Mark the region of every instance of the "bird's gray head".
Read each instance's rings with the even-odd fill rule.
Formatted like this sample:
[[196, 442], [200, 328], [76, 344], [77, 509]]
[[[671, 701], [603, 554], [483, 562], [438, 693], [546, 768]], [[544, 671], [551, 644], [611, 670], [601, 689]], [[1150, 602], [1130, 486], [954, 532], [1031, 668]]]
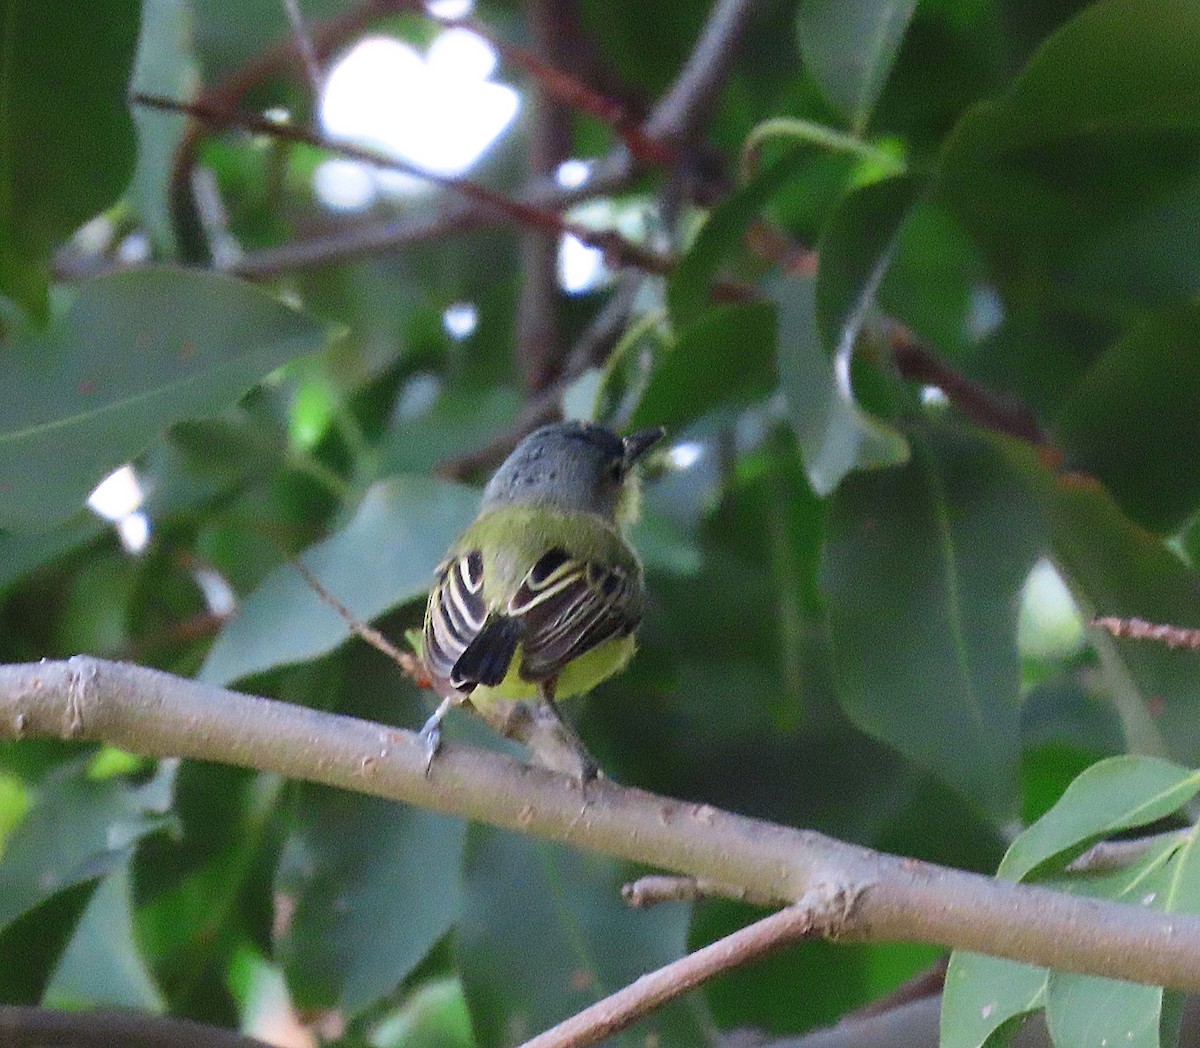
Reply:
[[494, 474], [484, 491], [481, 512], [518, 503], [538, 503], [569, 512], [587, 512], [614, 522], [623, 517], [635, 491], [634, 465], [639, 458], [664, 435], [661, 426], [622, 437], [601, 426], [580, 422], [563, 422], [542, 427], [523, 439]]

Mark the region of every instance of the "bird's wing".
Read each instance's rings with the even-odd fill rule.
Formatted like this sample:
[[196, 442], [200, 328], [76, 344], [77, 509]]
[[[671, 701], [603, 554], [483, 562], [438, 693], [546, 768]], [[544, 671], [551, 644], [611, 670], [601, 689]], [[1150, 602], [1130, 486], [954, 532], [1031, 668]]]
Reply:
[[555, 677], [570, 662], [609, 639], [630, 634], [641, 618], [641, 584], [636, 572], [620, 564], [601, 564], [574, 559], [564, 549], [556, 547], [544, 554], [524, 578], [508, 605], [508, 614], [523, 621], [521, 677], [529, 681], [542, 681]]
[[495, 686], [503, 680], [519, 643], [521, 650], [521, 678], [540, 682], [557, 676], [566, 664], [609, 639], [631, 633], [641, 618], [641, 585], [635, 569], [622, 565], [602, 565], [576, 559], [563, 549], [555, 546], [544, 554], [525, 575], [513, 596], [501, 607], [488, 612], [484, 597], [484, 557], [477, 549], [442, 564], [427, 606], [425, 626], [425, 657], [432, 676], [446, 680], [459, 692], [469, 693], [479, 684]]
[[483, 593], [483, 555], [478, 549], [444, 562], [436, 570], [437, 579], [428, 599], [424, 628], [424, 657], [433, 678], [450, 681], [456, 664], [471, 643], [483, 631], [488, 615]]

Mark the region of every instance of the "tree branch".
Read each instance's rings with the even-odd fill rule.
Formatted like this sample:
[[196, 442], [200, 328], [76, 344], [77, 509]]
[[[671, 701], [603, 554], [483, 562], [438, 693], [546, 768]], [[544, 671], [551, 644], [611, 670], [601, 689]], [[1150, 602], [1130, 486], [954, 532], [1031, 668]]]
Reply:
[[614, 230], [592, 230], [563, 219], [558, 213], [513, 198], [470, 179], [440, 174], [383, 151], [331, 139], [313, 129], [274, 121], [255, 114], [218, 108], [204, 103], [188, 103], [143, 93], [134, 93], [131, 102], [154, 109], [182, 113], [215, 127], [233, 127], [284, 141], [308, 145], [386, 169], [398, 171], [454, 191], [473, 203], [496, 212], [532, 231], [540, 231], [558, 235], [568, 234], [603, 253], [610, 264], [629, 265], [650, 272], [665, 274], [673, 269], [675, 260], [627, 240]]
[[[693, 51], [673, 85], [652, 109], [643, 126], [643, 152], [653, 143], [670, 148], [691, 138], [706, 118], [736, 56], [738, 44], [752, 13], [754, 0], [717, 0]], [[329, 264], [375, 252], [513, 220], [513, 216], [466, 200], [445, 209], [435, 218], [401, 220], [320, 237], [249, 255], [232, 271], [248, 278], [261, 278], [301, 268]], [[595, 164], [586, 184], [567, 191], [550, 179], [538, 180], [517, 196], [518, 202], [534, 207], [558, 210], [580, 200], [618, 191], [628, 185], [638, 173], [639, 165], [624, 146]]]
[[[551, 383], [562, 369], [563, 346], [559, 320], [558, 255], [559, 235], [541, 230], [526, 230], [521, 241], [521, 261], [522, 281], [517, 304], [514, 352], [528, 392], [536, 392]], [[533, 98], [528, 165], [531, 178], [552, 177], [569, 155], [572, 120], [571, 111], [540, 82]], [[538, 49], [557, 65], [566, 52], [567, 22], [572, 18], [563, 0], [526, 0], [525, 8], [531, 32]]]
[[1200, 918], [1059, 893], [875, 852], [807, 831], [784, 827], [602, 781], [590, 784], [581, 809], [580, 793], [569, 778], [471, 747], [448, 745], [426, 777], [423, 745], [415, 733], [224, 690], [141, 667], [78, 656], [66, 661], [0, 666], [0, 738], [45, 737], [102, 741], [148, 757], [176, 756], [239, 765], [391, 799], [648, 864], [736, 889], [746, 899], [765, 904], [790, 904], [817, 888], [834, 890], [855, 901], [843, 921], [844, 937], [873, 941], [913, 941], [971, 950], [1034, 964], [1147, 983], [1200, 991]]
[[736, 59], [742, 35], [749, 23], [755, 0], [717, 0], [687, 61], [672, 86], [656, 105], [643, 127], [652, 139], [679, 146], [693, 139], [709, 116], [719, 93]]
[[613, 1036], [711, 978], [815, 935], [836, 934], [850, 905], [837, 894], [819, 888], [800, 901], [646, 975], [525, 1043], [521, 1048], [585, 1048]]
[[0, 1005], [0, 1044], [7, 1048], [45, 1048], [56, 1045], [78, 1048], [112, 1048], [115, 1044], [127, 1048], [269, 1048], [264, 1042], [232, 1031], [187, 1020], [162, 1017], [130, 1011], [60, 1011], [30, 1006]]

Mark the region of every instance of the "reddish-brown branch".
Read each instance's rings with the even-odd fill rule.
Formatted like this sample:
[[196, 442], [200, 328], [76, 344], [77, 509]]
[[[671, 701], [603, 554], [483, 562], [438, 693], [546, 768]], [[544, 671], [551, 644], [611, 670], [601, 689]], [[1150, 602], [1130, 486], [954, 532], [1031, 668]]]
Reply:
[[[281, 71], [305, 60], [295, 33], [290, 33], [231, 74], [221, 84], [204, 91], [197, 104], [216, 110], [233, 110], [254, 87]], [[364, 0], [327, 21], [308, 26], [307, 41], [311, 48], [311, 57], [322, 62], [348, 39], [361, 32], [393, 8], [396, 0]], [[191, 172], [196, 163], [201, 143], [207, 131], [206, 125], [193, 123], [186, 129], [172, 159], [167, 195], [175, 227], [180, 230], [188, 224], [184, 216], [191, 212]]]
[[[521, 239], [521, 260], [522, 280], [517, 302], [514, 353], [528, 392], [538, 392], [556, 379], [562, 370], [564, 349], [561, 329], [558, 278], [558, 235], [539, 230], [527, 230]], [[528, 167], [531, 180], [552, 176], [570, 154], [572, 111], [557, 98], [542, 81], [532, 100]], [[560, 61], [566, 52], [573, 21], [570, 3], [563, 0], [526, 0], [525, 7], [530, 30], [538, 49], [555, 61]]]
[[1048, 446], [1050, 442], [1030, 408], [1020, 403], [1004, 403], [993, 393], [959, 373], [923, 346], [901, 325], [893, 323], [889, 327], [890, 342], [896, 364], [903, 378], [939, 388], [954, 405], [971, 421], [984, 428], [1019, 439], [1039, 447]]
[[624, 103], [597, 90], [562, 68], [562, 60], [548, 61], [535, 51], [504, 39], [474, 18], [442, 20], [445, 25], [467, 29], [489, 42], [503, 60], [522, 69], [534, 79], [542, 92], [574, 110], [592, 116], [612, 129], [622, 140], [635, 158], [648, 163], [670, 166], [676, 158], [675, 150], [645, 134], [637, 118]]
[[632, 267], [664, 275], [673, 269], [675, 260], [630, 242], [613, 230], [595, 231], [568, 221], [555, 213], [512, 198], [472, 180], [440, 174], [374, 149], [332, 140], [309, 128], [276, 122], [258, 115], [218, 107], [202, 102], [187, 103], [148, 94], [137, 93], [131, 96], [131, 102], [159, 110], [183, 113], [215, 128], [235, 128], [332, 152], [386, 169], [396, 170], [452, 190], [473, 203], [491, 209], [528, 229], [573, 236], [581, 242], [602, 252], [610, 265]]
[[[739, 42], [753, 11], [753, 0], [717, 0], [689, 59], [669, 90], [652, 108], [640, 131], [650, 139], [671, 148], [693, 140], [707, 117], [738, 53]], [[464, 202], [433, 218], [408, 219], [339, 232], [257, 253], [244, 259], [234, 271], [249, 277], [261, 277], [299, 268], [328, 264], [382, 250], [467, 231], [496, 221], [503, 213]], [[617, 191], [627, 185], [637, 173], [637, 159], [621, 148], [595, 164], [586, 185], [567, 191], [550, 180], [538, 180], [519, 195], [522, 200], [545, 207], [566, 207], [573, 201]]]
[[1126, 618], [1107, 616], [1093, 618], [1093, 623], [1115, 637], [1158, 642], [1164, 644], [1169, 648], [1200, 649], [1200, 629], [1184, 627], [1167, 624], [1156, 624], [1137, 618]]

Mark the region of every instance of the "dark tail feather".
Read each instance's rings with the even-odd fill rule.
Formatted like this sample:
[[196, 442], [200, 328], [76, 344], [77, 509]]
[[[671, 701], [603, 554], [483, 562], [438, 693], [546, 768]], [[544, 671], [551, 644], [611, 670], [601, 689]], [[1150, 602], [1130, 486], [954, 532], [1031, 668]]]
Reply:
[[477, 685], [492, 686], [498, 685], [505, 678], [520, 638], [522, 624], [518, 619], [501, 615], [494, 615], [489, 617], [480, 633], [471, 641], [455, 663], [450, 678], [451, 685], [460, 691], [470, 689]]

